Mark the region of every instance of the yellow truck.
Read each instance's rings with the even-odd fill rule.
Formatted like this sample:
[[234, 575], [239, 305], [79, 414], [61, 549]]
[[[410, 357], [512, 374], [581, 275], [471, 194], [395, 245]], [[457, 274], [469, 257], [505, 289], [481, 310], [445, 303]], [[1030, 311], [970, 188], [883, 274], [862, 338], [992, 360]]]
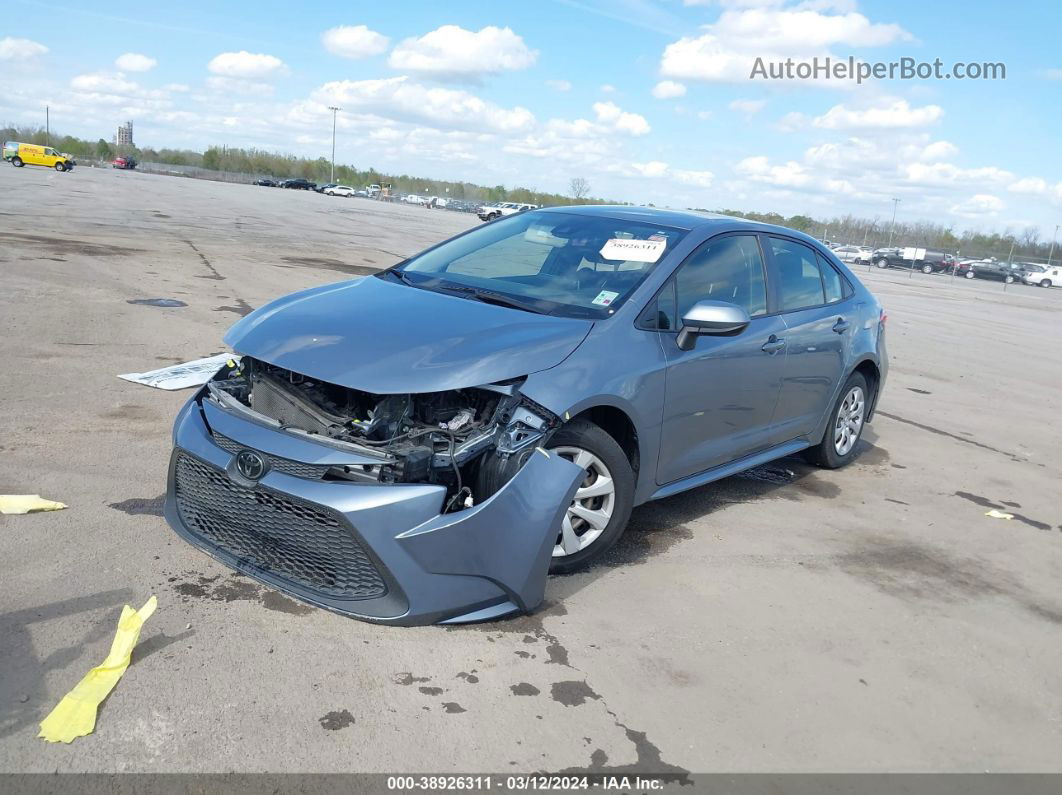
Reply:
[[32, 144], [9, 141], [3, 144], [3, 159], [10, 162], [17, 168], [27, 164], [45, 166], [61, 172], [72, 170], [75, 164], [73, 159], [50, 147]]

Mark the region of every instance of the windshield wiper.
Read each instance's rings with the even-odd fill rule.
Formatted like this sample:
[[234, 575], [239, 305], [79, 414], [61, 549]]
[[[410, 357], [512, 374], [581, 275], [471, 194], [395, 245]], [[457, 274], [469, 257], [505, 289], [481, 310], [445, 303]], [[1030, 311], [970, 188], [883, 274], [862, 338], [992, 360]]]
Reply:
[[381, 277], [387, 275], [389, 275], [397, 278], [402, 282], [410, 286], [418, 286], [407, 274], [400, 270], [394, 269], [387, 269], [378, 273], [377, 276]]
[[537, 314], [548, 314], [544, 311], [530, 304], [503, 294], [484, 289], [467, 286], [449, 285], [443, 285], [442, 289], [454, 292], [466, 293], [471, 299], [493, 304], [505, 306]]

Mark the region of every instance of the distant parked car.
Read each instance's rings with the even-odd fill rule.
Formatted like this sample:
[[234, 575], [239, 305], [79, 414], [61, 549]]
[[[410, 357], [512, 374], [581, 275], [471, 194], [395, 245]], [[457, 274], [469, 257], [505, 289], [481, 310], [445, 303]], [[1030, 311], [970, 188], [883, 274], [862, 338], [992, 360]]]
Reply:
[[971, 262], [966, 278], [978, 278], [1002, 281], [1008, 284], [1021, 280], [1024, 274], [1021, 265], [1017, 263], [1010, 263], [993, 260]]
[[313, 188], [314, 192], [323, 193], [328, 189], [334, 187], [338, 185], [338, 183], [331, 182], [325, 184], [317, 185]]
[[277, 181], [271, 178], [261, 178], [254, 181], [253, 184], [257, 186], [275, 187], [278, 185]]
[[1038, 285], [1045, 288], [1049, 287], [1062, 285], [1062, 267], [1055, 265], [1046, 268], [1040, 273], [1026, 273], [1023, 280], [1027, 284], [1034, 285]]
[[1025, 276], [1031, 274], [1035, 275], [1045, 272], [1048, 268], [1048, 266], [1034, 263], [1018, 263], [1022, 271], [1022, 279], [1024, 280]]
[[424, 197], [417, 194], [407, 194], [401, 198], [401, 202], [417, 205], [426, 205], [428, 200]]
[[489, 221], [527, 211], [536, 209], [539, 207], [533, 204], [510, 202], [504, 202], [493, 205], [487, 205], [480, 208], [477, 212], [478, 217], [484, 221]]
[[117, 156], [112, 162], [112, 168], [124, 170], [132, 170], [136, 168], [138, 164], [134, 158], [130, 156]]
[[333, 185], [324, 188], [322, 192], [327, 195], [333, 196], [350, 197], [354, 195], [355, 191], [352, 187], [343, 185]]
[[833, 249], [834, 253], [842, 262], [851, 263], [867, 263], [871, 261], [873, 254], [873, 249], [868, 246], [844, 245]]
[[302, 178], [286, 179], [280, 183], [279, 187], [291, 189], [312, 190], [316, 188], [316, 183], [307, 180]]

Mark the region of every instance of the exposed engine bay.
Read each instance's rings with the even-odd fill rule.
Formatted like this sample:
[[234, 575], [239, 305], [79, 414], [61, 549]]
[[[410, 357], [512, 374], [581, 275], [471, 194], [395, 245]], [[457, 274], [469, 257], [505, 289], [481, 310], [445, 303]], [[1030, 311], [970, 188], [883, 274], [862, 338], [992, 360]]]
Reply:
[[223, 368], [208, 384], [209, 396], [223, 407], [250, 415], [289, 432], [327, 439], [332, 445], [374, 460], [371, 464], [331, 467], [324, 478], [371, 483], [431, 483], [447, 486], [446, 511], [460, 510], [482, 501], [502, 487], [560, 424], [559, 418], [519, 393], [521, 379], [437, 393], [378, 395], [320, 381], [246, 356], [239, 363]]

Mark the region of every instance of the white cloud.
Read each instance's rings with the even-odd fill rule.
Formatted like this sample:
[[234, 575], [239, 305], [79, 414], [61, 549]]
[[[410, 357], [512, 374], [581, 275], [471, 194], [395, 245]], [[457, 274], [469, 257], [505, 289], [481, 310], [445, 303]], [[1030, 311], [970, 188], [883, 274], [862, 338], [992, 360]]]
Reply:
[[595, 102], [593, 106], [598, 122], [606, 124], [618, 131], [634, 136], [641, 136], [650, 132], [651, 128], [646, 119], [638, 114], [624, 111], [612, 102]]
[[668, 173], [668, 164], [660, 161], [652, 161], [645, 163], [630, 163], [631, 170], [640, 176], [648, 178], [657, 178], [662, 177]]
[[87, 92], [101, 92], [117, 94], [134, 94], [140, 87], [134, 82], [127, 80], [122, 74], [93, 73], [75, 76], [71, 81], [70, 86], [77, 90]]
[[181, 93], [189, 92], [192, 88], [189, 85], [181, 83], [170, 83], [163, 86], [163, 90], [172, 92]]
[[608, 84], [602, 84], [598, 89], [603, 93], [614, 93], [616, 90], [615, 86]]
[[145, 72], [149, 71], [157, 65], [157, 60], [143, 54], [130, 52], [120, 55], [115, 61], [115, 65], [121, 70], [129, 72]]
[[244, 51], [222, 53], [214, 57], [208, 64], [208, 70], [214, 74], [224, 77], [247, 79], [265, 79], [286, 74], [289, 70], [282, 60], [274, 56], [266, 54], [255, 54]]
[[830, 47], [840, 45], [851, 48], [882, 46], [910, 39], [910, 35], [898, 25], [873, 23], [867, 17], [846, 8], [840, 13], [823, 13], [838, 9], [837, 3], [810, 3], [793, 8], [747, 8], [724, 11], [715, 23], [705, 26], [705, 32], [698, 36], [686, 36], [668, 45], [662, 55], [660, 70], [664, 77], [712, 81], [747, 82], [757, 58], [761, 56], [765, 63], [784, 60], [790, 57], [798, 60], [830, 54]]
[[686, 86], [675, 81], [665, 80], [657, 83], [652, 90], [652, 95], [658, 99], [668, 99], [680, 97], [685, 95], [687, 91]]
[[0, 60], [26, 60], [49, 53], [49, 48], [44, 45], [30, 39], [10, 37], [5, 37], [0, 40]]
[[432, 124], [447, 128], [477, 130], [484, 129], [502, 132], [516, 132], [530, 128], [534, 122], [534, 115], [524, 107], [504, 108], [484, 100], [468, 92], [449, 88], [423, 86], [404, 76], [391, 78], [359, 81], [337, 81], [326, 83], [314, 92], [314, 99], [324, 104], [339, 104], [347, 110], [374, 113], [382, 117], [402, 121]]
[[335, 55], [350, 59], [358, 59], [378, 55], [385, 51], [390, 41], [388, 37], [374, 31], [363, 25], [355, 26], [339, 26], [325, 31], [321, 36], [324, 48]]
[[1043, 75], [1045, 78], [1053, 80], [1062, 80], [1062, 68], [1052, 68], [1050, 69], [1044, 70]]
[[215, 75], [206, 78], [206, 85], [212, 90], [225, 94], [236, 94], [262, 97], [273, 96], [274, 88], [272, 84], [260, 81]]
[[813, 126], [825, 129], [879, 129], [884, 130], [921, 127], [930, 125], [940, 120], [945, 113], [939, 105], [928, 105], [921, 107], [911, 107], [907, 100], [897, 99], [886, 104], [868, 108], [851, 108], [843, 104], [832, 107], [824, 115], [812, 119]]
[[760, 100], [738, 99], [729, 103], [729, 109], [747, 116], [751, 116], [763, 110], [767, 103], [765, 100]]
[[445, 25], [418, 38], [407, 38], [394, 47], [388, 62], [392, 68], [440, 79], [478, 81], [481, 77], [506, 71], [526, 69], [534, 63], [538, 52], [527, 47], [522, 38], [509, 28], [487, 26], [476, 32], [453, 25]]
[[674, 170], [673, 175], [679, 182], [697, 187], [706, 188], [710, 187], [714, 180], [714, 174], [709, 171], [681, 170]]
[[950, 212], [959, 216], [972, 219], [980, 219], [997, 215], [1005, 208], [1004, 202], [996, 196], [989, 194], [976, 194], [964, 201], [951, 206]]
[[548, 80], [544, 83], [549, 87], [560, 92], [569, 92], [572, 88], [572, 84], [569, 80]]

